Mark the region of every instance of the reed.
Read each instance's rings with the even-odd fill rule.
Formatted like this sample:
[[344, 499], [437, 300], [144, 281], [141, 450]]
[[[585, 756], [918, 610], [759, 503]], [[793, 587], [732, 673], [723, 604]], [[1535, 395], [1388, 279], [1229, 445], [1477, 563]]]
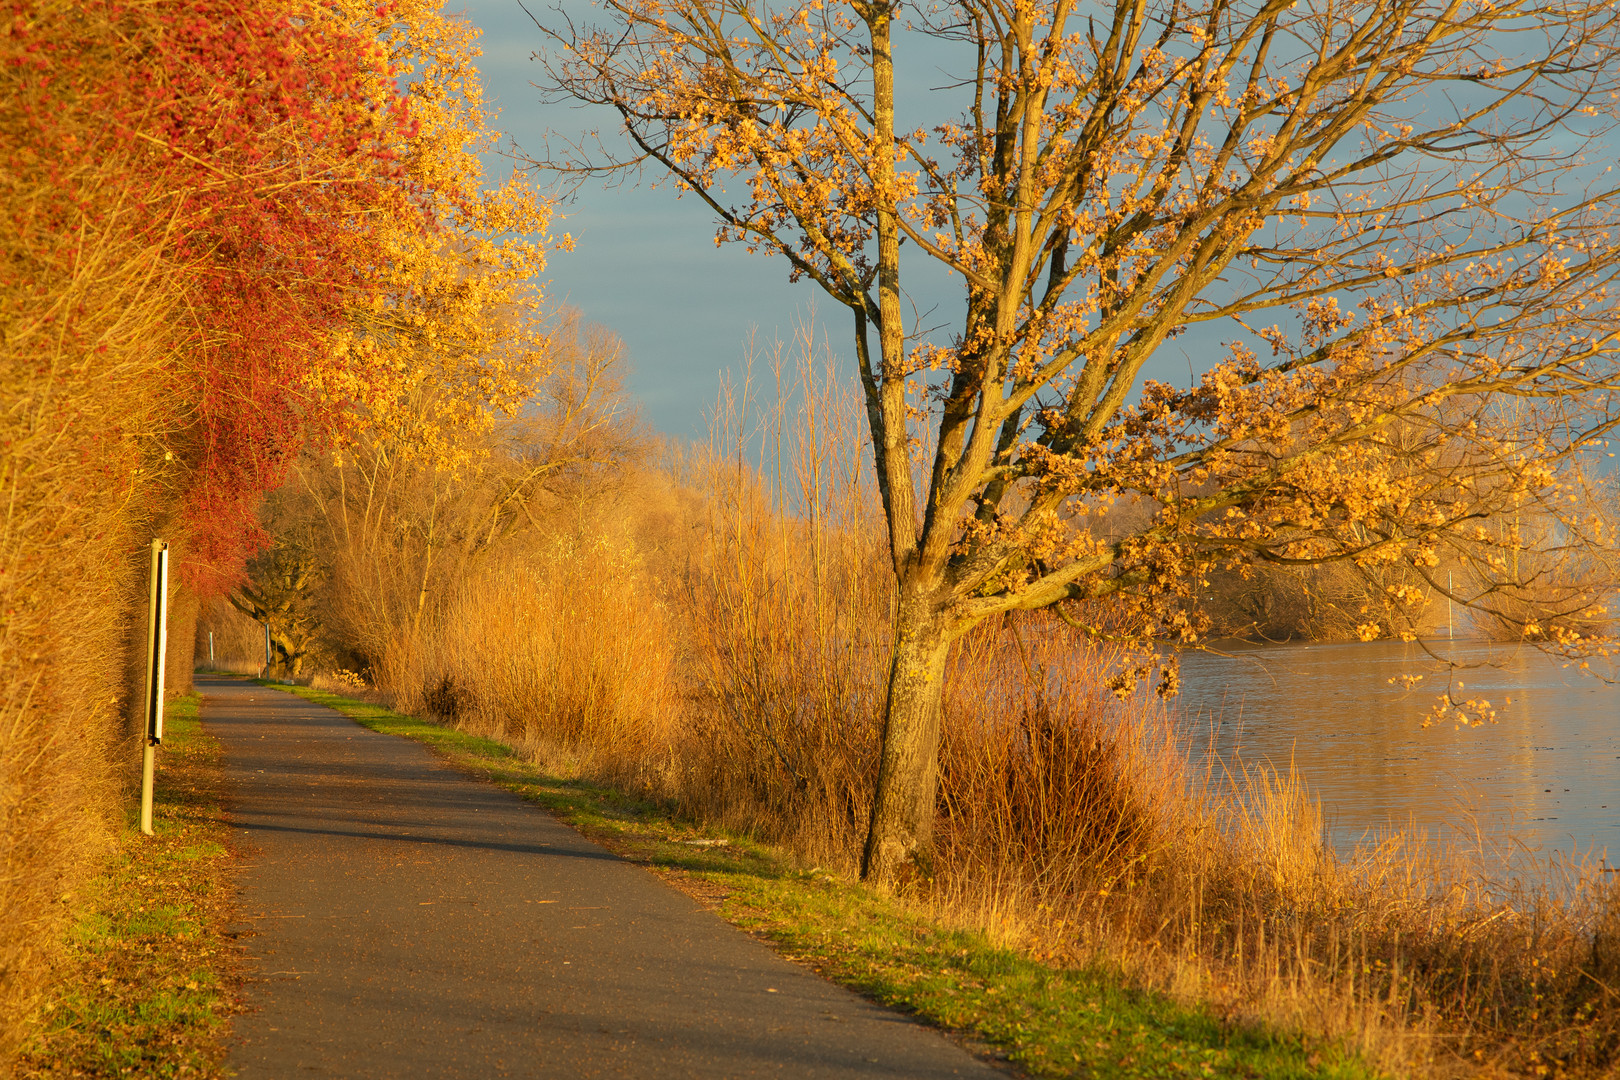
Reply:
[[675, 702], [670, 620], [634, 550], [602, 536], [554, 536], [518, 561], [469, 575], [425, 634], [417, 678], [425, 711], [463, 728], [495, 736], [546, 760], [578, 758], [580, 767], [621, 784], [654, 788], [667, 767]]
[[[858, 423], [858, 400], [818, 365], [810, 329], [803, 329], [793, 351], [778, 346], [752, 359], [742, 384], [726, 389], [712, 418], [708, 442], [669, 464], [687, 487], [705, 494], [695, 529], [702, 538], [682, 563], [666, 566], [669, 595], [689, 647], [684, 782], [677, 796], [685, 811], [788, 844], [813, 861], [853, 870], [869, 813], [892, 621], [893, 581], [885, 566], [882, 533], [858, 446], [850, 436]], [[756, 382], [769, 379], [768, 392], [759, 395]]]
[[1211, 1005], [1228, 1018], [1338, 1038], [1396, 1075], [1610, 1075], [1620, 1059], [1620, 1014], [1615, 1013], [1617, 886], [1601, 867], [1555, 859], [1531, 860], [1480, 839], [1468, 847], [1393, 830], [1371, 837], [1344, 858], [1325, 846], [1322, 807], [1293, 770], [1225, 768], [1210, 755], [1203, 771], [1190, 768], [1186, 727], [1167, 706], [1142, 696], [1122, 702], [1097, 690], [1115, 657], [1081, 649], [1038, 625], [961, 651], [956, 664], [973, 667], [971, 707], [951, 710], [942, 777], [942, 881], [927, 901], [945, 918], [969, 919], [1058, 962], [1114, 968], [1136, 983]]

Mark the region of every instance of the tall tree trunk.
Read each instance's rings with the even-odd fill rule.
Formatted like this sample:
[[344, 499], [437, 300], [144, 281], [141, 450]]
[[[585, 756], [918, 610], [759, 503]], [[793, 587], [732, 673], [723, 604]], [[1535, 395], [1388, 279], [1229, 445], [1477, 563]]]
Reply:
[[937, 756], [941, 730], [944, 670], [951, 640], [948, 623], [928, 598], [903, 592], [897, 620], [878, 779], [862, 868], [862, 879], [885, 888], [913, 874], [930, 875], [932, 868], [932, 838], [938, 777]]

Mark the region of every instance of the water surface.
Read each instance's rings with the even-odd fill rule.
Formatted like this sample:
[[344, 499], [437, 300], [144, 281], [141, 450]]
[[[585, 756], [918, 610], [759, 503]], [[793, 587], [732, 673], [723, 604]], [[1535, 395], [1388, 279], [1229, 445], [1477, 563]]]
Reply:
[[[1344, 851], [1369, 831], [1394, 825], [1462, 836], [1478, 826], [1497, 841], [1511, 837], [1544, 853], [1613, 853], [1620, 862], [1620, 689], [1529, 648], [1463, 640], [1428, 642], [1429, 649], [1463, 668], [1451, 671], [1417, 645], [1395, 642], [1220, 646], [1229, 657], [1191, 651], [1182, 656], [1182, 706], [1190, 729], [1215, 721], [1214, 747], [1223, 760], [1295, 765], [1325, 805], [1331, 843]], [[1455, 698], [1487, 698], [1496, 709], [1496, 723], [1460, 729], [1451, 722], [1421, 726], [1450, 679]], [[1424, 676], [1409, 690], [1399, 677]]]

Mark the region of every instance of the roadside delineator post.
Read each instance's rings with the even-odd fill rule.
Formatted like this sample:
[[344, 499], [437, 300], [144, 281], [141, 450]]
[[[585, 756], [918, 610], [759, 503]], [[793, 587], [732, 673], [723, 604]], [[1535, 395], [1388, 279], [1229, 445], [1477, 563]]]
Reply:
[[1448, 570], [1448, 595], [1447, 599], [1448, 617], [1448, 640], [1454, 637], [1453, 606], [1451, 595], [1453, 588], [1452, 572]]
[[147, 665], [140, 824], [141, 830], [145, 835], [153, 835], [153, 795], [156, 747], [160, 744], [163, 730], [163, 706], [167, 625], [168, 563], [169, 551], [167, 542], [155, 538], [151, 545]]

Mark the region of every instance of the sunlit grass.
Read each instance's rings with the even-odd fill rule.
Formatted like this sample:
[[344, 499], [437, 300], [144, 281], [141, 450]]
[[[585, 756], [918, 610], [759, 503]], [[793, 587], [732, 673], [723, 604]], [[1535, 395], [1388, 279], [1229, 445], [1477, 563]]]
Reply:
[[235, 1001], [229, 985], [234, 954], [227, 933], [232, 863], [221, 801], [223, 775], [220, 745], [200, 729], [196, 694], [168, 702], [154, 790], [154, 837], [142, 836], [132, 807], [105, 870], [75, 902], [79, 908], [54, 973], [41, 1025], [20, 1065], [23, 1077], [88, 1076], [225, 1077], [223, 1035]]

